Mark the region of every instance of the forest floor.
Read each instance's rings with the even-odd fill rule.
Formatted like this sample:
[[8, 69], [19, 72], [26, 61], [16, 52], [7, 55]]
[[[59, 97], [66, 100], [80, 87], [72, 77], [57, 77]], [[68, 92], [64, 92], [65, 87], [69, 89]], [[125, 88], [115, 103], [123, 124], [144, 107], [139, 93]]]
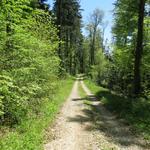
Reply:
[[105, 108], [96, 98], [86, 86], [83, 81], [77, 80], [74, 84], [71, 94], [62, 108], [55, 121], [53, 125], [49, 127], [47, 131], [46, 138], [46, 143], [48, 143], [44, 145], [44, 150], [148, 150], [144, 141], [141, 137], [136, 136], [131, 133], [129, 126], [124, 124], [123, 121], [118, 120], [116, 117], [107, 110]]

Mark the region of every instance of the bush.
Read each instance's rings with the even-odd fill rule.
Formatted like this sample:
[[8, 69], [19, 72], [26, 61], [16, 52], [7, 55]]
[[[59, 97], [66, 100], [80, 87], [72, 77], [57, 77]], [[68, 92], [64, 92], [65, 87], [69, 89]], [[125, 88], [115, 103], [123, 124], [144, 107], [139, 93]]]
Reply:
[[17, 123], [18, 120], [21, 120], [22, 116], [24, 116], [26, 112], [26, 105], [27, 107], [26, 97], [25, 97], [21, 95], [21, 91], [18, 86], [15, 86], [11, 78], [7, 76], [1, 75], [0, 76], [0, 100], [1, 104], [0, 111], [0, 117], [2, 122], [6, 121], [5, 122], [5, 123], [10, 124], [13, 122], [13, 123]]
[[[52, 97], [56, 90], [58, 77], [59, 65], [60, 60], [56, 53], [56, 48], [57, 50], [59, 44], [59, 40], [57, 36], [57, 29], [53, 23], [52, 18], [49, 13], [39, 9], [34, 9], [30, 6], [30, 2], [26, 1], [8, 1], [6, 4], [5, 0], [0, 6], [0, 10], [2, 15], [0, 18], [0, 26], [2, 21], [5, 28], [0, 27], [0, 37], [4, 37], [0, 39], [0, 54], [1, 58], [0, 65], [0, 121], [5, 124], [12, 125], [20, 122], [25, 117], [27, 113], [34, 112], [38, 113], [39, 106], [43, 103], [42, 99]], [[6, 25], [7, 27], [10, 30], [6, 30]], [[5, 15], [9, 12], [9, 16]], [[8, 19], [5, 17], [11, 17]]]

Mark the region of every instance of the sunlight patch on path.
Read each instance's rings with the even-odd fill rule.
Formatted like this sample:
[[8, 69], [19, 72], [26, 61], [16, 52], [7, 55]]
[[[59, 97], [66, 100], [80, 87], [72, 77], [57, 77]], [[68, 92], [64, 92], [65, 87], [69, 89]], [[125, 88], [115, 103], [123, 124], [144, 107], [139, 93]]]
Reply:
[[[53, 128], [54, 129], [51, 129], [54, 135], [55, 139], [46, 144], [44, 148], [46, 150], [100, 150], [97, 145], [96, 141], [94, 139], [94, 135], [90, 132], [84, 129], [88, 128], [87, 127], [89, 123], [84, 121], [85, 113], [84, 115], [83, 111], [85, 108], [85, 106], [80, 98], [78, 93], [78, 89], [79, 81], [76, 81], [74, 85], [71, 93], [67, 101], [64, 105], [59, 115], [56, 120], [55, 125]], [[78, 120], [76, 120], [72, 119], [77, 117], [78, 116], [82, 116], [82, 118]]]

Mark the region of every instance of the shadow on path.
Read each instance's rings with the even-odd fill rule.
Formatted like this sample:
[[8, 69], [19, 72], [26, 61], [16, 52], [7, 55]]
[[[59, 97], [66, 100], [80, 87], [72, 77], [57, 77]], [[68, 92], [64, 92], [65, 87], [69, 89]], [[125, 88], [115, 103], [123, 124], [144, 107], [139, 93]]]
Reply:
[[90, 125], [87, 126], [85, 130], [89, 131], [89, 132], [93, 130], [96, 131], [102, 132], [106, 137], [110, 137], [107, 139], [114, 143], [128, 148], [130, 146], [136, 146], [139, 148], [137, 149], [142, 149], [146, 148], [146, 145], [142, 143], [144, 142], [137, 139], [139, 138], [137, 137], [131, 133], [130, 128], [130, 127], [124, 124], [107, 110], [106, 109], [103, 105], [96, 97], [99, 96], [100, 98], [105, 97], [109, 98], [113, 98], [113, 96], [116, 96], [112, 94], [108, 91], [102, 91], [104, 92], [99, 92], [97, 96], [91, 95], [88, 96], [84, 98], [78, 99], [73, 99], [73, 101], [83, 101], [84, 104], [85, 102], [85, 106], [82, 110], [84, 114], [84, 116], [80, 115], [75, 116], [77, 117], [72, 118], [68, 118], [69, 123], [70, 122], [74, 122], [83, 123], [90, 122]]

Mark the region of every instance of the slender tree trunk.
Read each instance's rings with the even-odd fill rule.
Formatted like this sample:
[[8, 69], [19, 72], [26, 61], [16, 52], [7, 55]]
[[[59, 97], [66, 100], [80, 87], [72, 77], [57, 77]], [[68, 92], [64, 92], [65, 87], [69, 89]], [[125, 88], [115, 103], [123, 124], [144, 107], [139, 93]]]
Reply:
[[[62, 29], [62, 0], [58, 0], [58, 8], [57, 19], [57, 23], [59, 26], [59, 30], [58, 35], [60, 40], [62, 40], [62, 34], [61, 36], [62, 32], [61, 34], [62, 30], [61, 27]], [[62, 59], [61, 48], [61, 43], [59, 43], [58, 56], [59, 54], [60, 59]]]
[[70, 51], [71, 49], [70, 54], [70, 68], [69, 66], [70, 70], [70, 74], [73, 75], [73, 56], [72, 52], [73, 42], [73, 36], [71, 32], [70, 34]]
[[135, 53], [134, 71], [134, 93], [137, 97], [141, 92], [141, 73], [140, 66], [141, 68], [141, 63], [143, 48], [143, 32], [144, 16], [145, 0], [139, 0], [139, 9], [138, 24], [137, 42]]
[[83, 48], [82, 50], [81, 63], [80, 69], [81, 67], [80, 72], [82, 73], [86, 72], [84, 70], [84, 59]]
[[89, 34], [90, 40], [90, 41], [89, 48], [90, 46], [89, 53], [89, 66], [93, 65], [92, 64], [92, 32], [90, 30], [90, 36]]
[[70, 68], [69, 66], [70, 70], [70, 74], [72, 75], [72, 54], [70, 52]]
[[69, 32], [67, 28], [66, 31], [66, 37], [65, 42], [66, 40], [65, 53], [64, 51], [65, 55], [65, 67], [67, 72], [69, 72], [70, 69], [69, 66], [70, 68], [69, 63], [69, 50], [70, 52], [69, 45]]
[[98, 27], [94, 27], [93, 38], [92, 42], [91, 55], [92, 55], [91, 58], [91, 65], [94, 65], [95, 63], [95, 44], [96, 32], [96, 28]]
[[92, 59], [92, 65], [96, 64], [95, 63], [95, 40], [96, 36], [95, 38], [96, 32], [95, 30], [93, 37], [93, 46]]
[[[58, 6], [56, 16], [57, 14], [57, 23], [59, 31], [58, 32], [58, 36], [60, 41], [62, 40], [62, 1], [64, 0], [57, 0]], [[62, 69], [64, 66], [62, 53], [61, 48], [62, 50], [62, 46], [61, 42], [59, 42], [58, 52], [57, 50], [57, 52], [60, 59], [60, 66], [61, 66], [59, 70], [60, 73], [62, 73]]]

